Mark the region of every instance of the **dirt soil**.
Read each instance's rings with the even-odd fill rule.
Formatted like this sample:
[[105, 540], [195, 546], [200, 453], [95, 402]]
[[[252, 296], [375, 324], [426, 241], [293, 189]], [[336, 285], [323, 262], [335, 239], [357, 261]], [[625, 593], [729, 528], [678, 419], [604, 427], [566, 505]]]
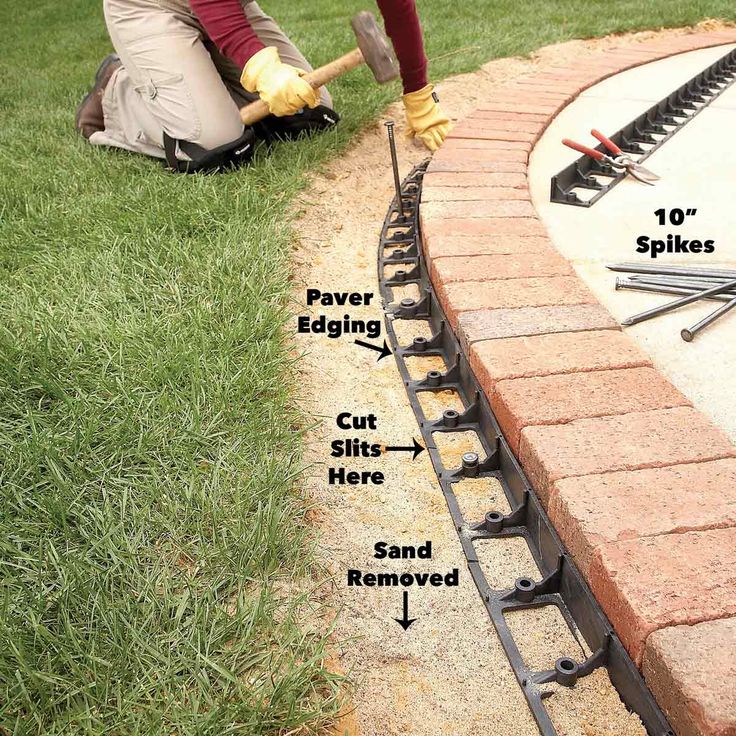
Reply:
[[[355, 437], [377, 443], [406, 446], [421, 435], [392, 357], [376, 362], [377, 354], [354, 345], [352, 334], [338, 339], [303, 334], [297, 341], [304, 354], [300, 364], [305, 410], [323, 420], [308, 433], [307, 459], [310, 464], [307, 493], [314, 500], [320, 559], [333, 578], [336, 619], [336, 667], [349, 674], [356, 684], [351, 711], [339, 725], [337, 733], [366, 736], [417, 736], [481, 734], [532, 736], [539, 733], [466, 567], [462, 551], [427, 453], [412, 461], [407, 453], [389, 453], [377, 458], [330, 458], [331, 440]], [[383, 124], [375, 125], [357, 140], [355, 146], [314, 179], [298, 205], [295, 286], [299, 314], [383, 320], [376, 274], [376, 253], [380, 229], [394, 191]], [[570, 689], [558, 689], [547, 702], [559, 733], [565, 736], [631, 736], [645, 733], [638, 719], [627, 712], [602, 670]], [[457, 121], [472, 111], [495, 85], [531, 73], [541, 64], [571, 61], [581, 48], [604, 51], [631, 42], [632, 35], [547, 46], [528, 59], [510, 58], [491, 62], [476, 73], [451, 78], [437, 86], [444, 109]], [[549, 668], [563, 654], [582, 659], [585, 649], [570, 633], [555, 608], [518, 613], [509, 621], [530, 667]], [[347, 587], [346, 576], [350, 568], [376, 572], [460, 571], [459, 587], [410, 588], [410, 616], [417, 619], [406, 633], [393, 619], [401, 616], [402, 592], [397, 588]], [[523, 540], [493, 541], [479, 547], [479, 557], [490, 580], [507, 588], [518, 575], [539, 575]], [[334, 291], [372, 292], [376, 297], [368, 307], [305, 307], [305, 287]], [[474, 514], [503, 505], [501, 489], [472, 482], [457, 491], [462, 505]], [[432, 560], [380, 560], [373, 557], [375, 542], [415, 546], [431, 539], [433, 546]], [[384, 472], [383, 485], [340, 486], [327, 484], [327, 466]], [[338, 413], [376, 414], [377, 430], [346, 431], [335, 426]], [[427, 155], [424, 150], [397, 136], [402, 176]], [[633, 35], [643, 40], [686, 33], [679, 30]], [[400, 106], [395, 104], [383, 118], [404, 122]], [[443, 407], [435, 402], [424, 409], [438, 415]]]

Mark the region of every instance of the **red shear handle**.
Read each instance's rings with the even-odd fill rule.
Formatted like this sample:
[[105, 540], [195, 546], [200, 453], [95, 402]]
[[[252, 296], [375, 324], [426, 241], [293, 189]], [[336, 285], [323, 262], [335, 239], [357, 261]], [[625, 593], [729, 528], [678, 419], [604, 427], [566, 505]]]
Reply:
[[622, 155], [623, 151], [611, 140], [596, 129], [591, 130], [591, 134], [598, 140], [612, 153], [617, 156]]
[[566, 146], [581, 153], [591, 157], [596, 160], [599, 161], [603, 160], [606, 156], [600, 151], [575, 142], [569, 139], [563, 139], [562, 143]]

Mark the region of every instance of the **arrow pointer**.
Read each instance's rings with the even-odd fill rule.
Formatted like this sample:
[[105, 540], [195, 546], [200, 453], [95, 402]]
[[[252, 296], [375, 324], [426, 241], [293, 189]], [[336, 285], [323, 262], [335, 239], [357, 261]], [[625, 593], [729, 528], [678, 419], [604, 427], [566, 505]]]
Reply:
[[392, 354], [387, 344], [385, 338], [382, 347], [380, 347], [364, 341], [356, 339], [354, 342], [356, 345], [381, 353], [377, 359], [379, 361], [388, 356]]
[[413, 452], [412, 460], [417, 459], [415, 458], [425, 450], [423, 446], [419, 444], [415, 438], [413, 438], [413, 446], [384, 446], [384, 452], [394, 451], [399, 452]]
[[405, 590], [403, 593], [403, 617], [400, 619], [396, 618], [394, 619], [402, 628], [406, 632], [413, 622], [418, 619], [411, 619], [408, 617], [409, 599], [409, 592]]

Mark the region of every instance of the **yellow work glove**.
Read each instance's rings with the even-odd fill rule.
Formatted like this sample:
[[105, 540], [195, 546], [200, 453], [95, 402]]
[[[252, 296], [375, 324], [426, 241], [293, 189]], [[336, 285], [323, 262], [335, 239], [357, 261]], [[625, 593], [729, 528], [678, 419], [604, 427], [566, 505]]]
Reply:
[[433, 85], [429, 84], [421, 89], [404, 95], [403, 100], [405, 108], [407, 123], [407, 137], [415, 136], [422, 140], [426, 147], [432, 151], [436, 151], [443, 143], [450, 130], [450, 121], [442, 112], [435, 94]]
[[316, 108], [319, 103], [319, 95], [303, 77], [306, 72], [281, 61], [276, 47], [271, 46], [263, 49], [252, 56], [246, 64], [241, 77], [241, 84], [249, 92], [258, 93], [261, 99], [266, 102], [271, 113], [279, 117], [293, 114], [305, 107]]

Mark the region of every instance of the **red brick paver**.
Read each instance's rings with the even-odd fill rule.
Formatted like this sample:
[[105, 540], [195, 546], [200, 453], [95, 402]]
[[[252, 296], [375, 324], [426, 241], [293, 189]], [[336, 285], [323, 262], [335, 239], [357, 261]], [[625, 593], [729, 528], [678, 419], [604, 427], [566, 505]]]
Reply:
[[610, 472], [697, 462], [736, 456], [736, 449], [724, 434], [695, 409], [688, 407], [629, 413], [625, 415], [576, 420], [566, 425], [528, 427], [522, 431], [519, 456], [533, 486], [545, 506], [554, 483], [562, 478]]
[[482, 104], [476, 109], [481, 112], [520, 113], [532, 115], [540, 115], [553, 116], [563, 108], [564, 102], [550, 102], [547, 100], [536, 100], [531, 95], [526, 98], [518, 96], [518, 102], [503, 100]]
[[526, 162], [495, 159], [487, 160], [481, 160], [477, 157], [468, 156], [462, 157], [433, 159], [430, 171], [431, 173], [442, 172], [473, 173], [525, 173], [527, 168]]
[[513, 163], [526, 165], [528, 158], [528, 152], [513, 150], [475, 150], [462, 148], [445, 144], [435, 156], [437, 163], [453, 164], [464, 167], [469, 165], [488, 164], [496, 166], [505, 162], [509, 164]]
[[554, 252], [552, 245], [548, 238], [536, 236], [529, 237], [514, 235], [504, 235], [472, 235], [464, 236], [460, 235], [448, 236], [437, 235], [424, 242], [424, 252], [432, 262], [443, 256], [467, 256], [505, 254], [547, 253]]
[[531, 197], [528, 189], [519, 187], [490, 186], [464, 187], [451, 186], [447, 187], [431, 186], [422, 191], [422, 202], [484, 201], [511, 200], [530, 201]]
[[734, 736], [736, 732], [736, 632], [736, 617], [698, 623], [693, 626], [676, 626], [657, 631], [648, 638], [643, 660], [643, 671], [648, 685], [663, 708], [678, 736]]
[[478, 341], [512, 337], [546, 334], [557, 332], [571, 332], [591, 330], [619, 329], [618, 325], [604, 308], [596, 304], [570, 305], [470, 311], [460, 313], [457, 321], [460, 340], [466, 348]]
[[532, 140], [513, 140], [494, 138], [495, 139], [481, 138], [457, 137], [454, 135], [448, 139], [443, 148], [446, 153], [450, 151], [523, 151], [527, 153], [531, 150], [532, 144]]
[[[496, 121], [504, 121], [525, 124], [532, 123], [538, 126], [537, 130], [541, 129], [547, 125], [550, 119], [550, 115], [544, 112], [530, 113], [517, 112], [506, 110], [490, 110], [486, 109], [482, 110], [477, 109], [468, 119], [475, 121], [491, 121], [495, 124]], [[531, 126], [526, 126], [527, 131]]]
[[451, 187], [470, 188], [490, 186], [497, 187], [502, 186], [508, 189], [513, 188], [519, 188], [528, 189], [528, 180], [524, 173], [513, 174], [505, 173], [500, 174], [486, 173], [441, 172], [426, 173], [423, 183], [423, 196], [427, 187]]
[[640, 411], [690, 405], [689, 401], [656, 370], [646, 367], [506, 380], [497, 383], [490, 400], [502, 429], [514, 452], [518, 452], [521, 431], [528, 426], [563, 424], [581, 418], [623, 414]]
[[476, 202], [428, 202], [422, 205], [422, 209], [429, 218], [468, 218], [472, 219], [479, 218], [535, 218], [535, 211], [530, 201], [478, 201]]
[[421, 221], [424, 232], [425, 246], [436, 237], [440, 237], [491, 236], [498, 238], [506, 236], [533, 237], [547, 237], [547, 233], [542, 223], [537, 219], [525, 218], [475, 218], [443, 217], [429, 218], [422, 207]]
[[526, 123], [527, 130], [520, 130], [518, 124], [509, 123], [505, 124], [501, 121], [484, 121], [485, 125], [478, 122], [467, 120], [453, 129], [453, 139], [469, 139], [503, 141], [519, 141], [532, 144], [537, 140], [539, 127], [536, 123]]
[[707, 462], [567, 478], [554, 483], [548, 506], [549, 515], [568, 550], [586, 577], [596, 549], [607, 543], [629, 539], [736, 525], [736, 459], [730, 458]]
[[678, 624], [692, 624], [736, 615], [736, 527], [641, 538], [603, 545], [597, 552], [590, 569], [590, 583], [593, 592], [616, 629], [623, 643], [636, 663], [640, 665], [647, 637], [656, 630]]
[[595, 297], [579, 278], [571, 276], [524, 278], [500, 280], [461, 282], [450, 283], [442, 286], [437, 293], [451, 323], [455, 326], [459, 312], [483, 309], [512, 308], [533, 306], [564, 305], [595, 303]]
[[631, 338], [618, 331], [607, 330], [584, 332], [568, 332], [509, 338], [475, 343], [471, 348], [470, 357], [471, 365], [487, 395], [491, 395], [497, 382], [504, 379], [560, 374], [651, 365], [650, 359]]
[[535, 277], [570, 276], [573, 272], [569, 262], [556, 251], [550, 248], [544, 251], [517, 254], [512, 258], [503, 255], [487, 255], [467, 257], [435, 258], [432, 263], [433, 282], [441, 287], [450, 283], [468, 281], [479, 282], [495, 280]]

